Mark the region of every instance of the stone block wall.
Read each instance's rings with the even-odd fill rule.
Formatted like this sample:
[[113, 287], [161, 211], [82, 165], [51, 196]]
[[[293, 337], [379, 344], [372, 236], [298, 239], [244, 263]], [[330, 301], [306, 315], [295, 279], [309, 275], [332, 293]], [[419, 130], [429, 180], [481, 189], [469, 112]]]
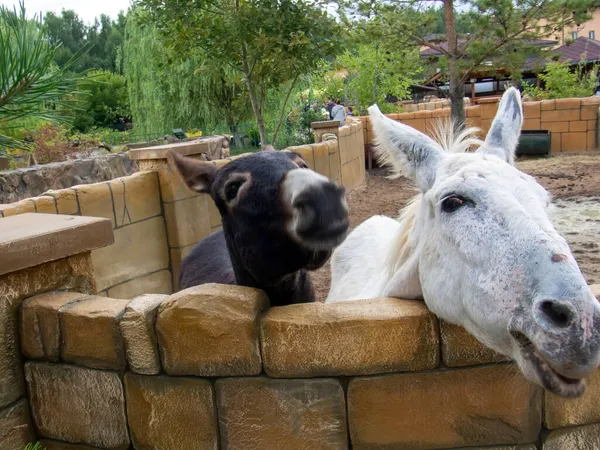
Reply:
[[[551, 153], [568, 152], [578, 152], [598, 150], [598, 111], [600, 104], [600, 96], [593, 97], [523, 102], [524, 116], [523, 130], [547, 130], [551, 132]], [[423, 110], [407, 113], [386, 115], [389, 117], [425, 133], [430, 134], [439, 120], [450, 119], [450, 109], [445, 109]], [[466, 107], [467, 125], [481, 128], [481, 138], [485, 137], [496, 114], [500, 98], [480, 99], [479, 105]], [[361, 116], [365, 144], [372, 144], [374, 137], [369, 118]]]
[[[198, 242], [221, 227], [220, 215], [210, 196], [191, 192], [168, 166], [165, 154], [171, 147], [185, 154], [200, 157], [209, 141], [201, 141], [132, 150], [133, 162], [141, 171], [132, 175], [98, 183], [77, 185], [66, 189], [50, 190], [39, 196], [8, 204], [0, 204], [0, 219], [29, 212], [38, 213], [102, 217], [110, 219], [113, 226], [115, 241], [114, 245], [92, 251], [92, 258], [98, 295], [129, 299], [145, 293], [169, 294], [177, 289], [178, 274], [181, 261]], [[338, 130], [339, 136], [330, 136], [329, 140], [306, 146], [289, 148], [302, 154], [311, 168], [349, 188], [357, 187], [365, 181], [364, 157], [361, 124], [356, 120]], [[219, 167], [240, 156], [212, 162]]]
[[[585, 396], [568, 401], [547, 393], [527, 381], [515, 366], [483, 346], [461, 328], [441, 322], [419, 300], [375, 299], [339, 304], [301, 304], [269, 309], [263, 291], [235, 286], [203, 285], [171, 295], [142, 296], [130, 301], [53, 291], [28, 298], [20, 304], [21, 350], [35, 436], [50, 450], [67, 448], [94, 449], [197, 449], [436, 449], [479, 448], [544, 450], [598, 448], [600, 444], [600, 370], [591, 376]], [[20, 404], [14, 404], [3, 420], [14, 424]]]
[[[421, 111], [430, 111], [440, 109], [445, 109], [450, 108], [450, 99], [435, 99], [437, 100], [426, 102], [418, 103], [414, 103], [410, 101], [401, 102], [402, 112], [407, 113]], [[464, 100], [465, 105], [468, 106], [471, 104], [471, 100], [469, 97], [465, 97]]]

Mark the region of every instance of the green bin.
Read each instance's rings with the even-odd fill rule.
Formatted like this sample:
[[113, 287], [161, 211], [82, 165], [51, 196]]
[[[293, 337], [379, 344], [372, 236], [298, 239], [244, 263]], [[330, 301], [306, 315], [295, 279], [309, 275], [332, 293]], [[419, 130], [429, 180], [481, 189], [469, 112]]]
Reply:
[[551, 133], [547, 130], [522, 130], [516, 152], [517, 157], [521, 156], [542, 155], [550, 156], [551, 152]]

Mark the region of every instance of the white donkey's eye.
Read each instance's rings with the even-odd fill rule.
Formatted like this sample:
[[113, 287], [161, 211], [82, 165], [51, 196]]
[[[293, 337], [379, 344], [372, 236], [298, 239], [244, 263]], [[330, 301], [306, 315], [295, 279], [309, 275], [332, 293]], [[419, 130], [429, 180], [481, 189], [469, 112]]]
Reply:
[[463, 197], [456, 195], [451, 195], [443, 199], [441, 206], [444, 212], [451, 213], [457, 210], [461, 207], [465, 205], [469, 201]]

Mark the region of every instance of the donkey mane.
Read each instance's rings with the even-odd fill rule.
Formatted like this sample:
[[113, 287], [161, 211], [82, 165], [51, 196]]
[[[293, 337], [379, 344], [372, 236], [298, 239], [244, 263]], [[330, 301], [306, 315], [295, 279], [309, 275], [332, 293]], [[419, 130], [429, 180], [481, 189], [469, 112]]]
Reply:
[[[397, 220], [400, 224], [400, 230], [394, 238], [385, 266], [389, 274], [393, 274], [408, 261], [413, 252], [415, 243], [411, 238], [411, 233], [417, 212], [420, 211], [423, 194], [418, 192], [401, 211]], [[444, 152], [453, 153], [463, 153], [475, 151], [485, 142], [479, 138], [480, 128], [476, 127], [461, 128], [457, 126], [456, 121], [439, 119], [430, 128], [430, 134], [435, 143], [439, 145]], [[402, 166], [397, 160], [393, 159], [389, 150], [380, 145], [375, 137], [376, 153], [376, 159], [381, 166], [390, 166], [392, 173], [386, 178], [397, 179], [403, 175]]]

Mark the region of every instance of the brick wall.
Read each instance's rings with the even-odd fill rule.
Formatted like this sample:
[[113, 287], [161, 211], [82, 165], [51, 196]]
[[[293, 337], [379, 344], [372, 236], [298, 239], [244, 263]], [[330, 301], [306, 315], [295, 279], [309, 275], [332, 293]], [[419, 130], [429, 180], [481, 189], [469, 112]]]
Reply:
[[[549, 130], [551, 134], [551, 152], [555, 153], [564, 152], [577, 152], [598, 150], [598, 109], [600, 105], [600, 96], [594, 96], [586, 98], [548, 100], [523, 103], [524, 113], [523, 130]], [[429, 134], [438, 120], [450, 117], [450, 109], [423, 110], [415, 112], [387, 115], [391, 118]], [[485, 137], [497, 112], [499, 99], [481, 99], [479, 105], [466, 107], [467, 125], [481, 128], [481, 138]], [[368, 116], [360, 118], [363, 124], [364, 143], [372, 145], [374, 137]]]
[[600, 370], [590, 377], [586, 395], [574, 400], [561, 399], [528, 382], [514, 365], [480, 344], [463, 329], [439, 321], [421, 302], [395, 299], [373, 299], [344, 304], [300, 304], [270, 309], [263, 291], [235, 286], [203, 285], [171, 295], [145, 295], [130, 301], [100, 298], [84, 294], [53, 292], [29, 297], [20, 306], [20, 343], [30, 408], [37, 436], [49, 450], [67, 448], [65, 442], [77, 444], [77, 448], [124, 448], [199, 449], [375, 449], [439, 449], [493, 446], [498, 449], [557, 449], [596, 448], [600, 447]]
[[[138, 161], [141, 172], [128, 176], [100, 183], [80, 185], [66, 189], [46, 191], [43, 195], [0, 206], [0, 218], [29, 212], [104, 217], [112, 221], [115, 238], [113, 245], [91, 252], [99, 296], [128, 299], [145, 293], [168, 294], [177, 289], [177, 274], [182, 260], [198, 242], [221, 227], [221, 218], [210, 196], [190, 191], [168, 166], [165, 159], [149, 159]], [[365, 178], [362, 125], [356, 120], [340, 128], [337, 136], [330, 136], [327, 141], [305, 146], [288, 148], [302, 154], [311, 168], [351, 189], [362, 184]], [[214, 163], [221, 167], [237, 157], [218, 160]]]

